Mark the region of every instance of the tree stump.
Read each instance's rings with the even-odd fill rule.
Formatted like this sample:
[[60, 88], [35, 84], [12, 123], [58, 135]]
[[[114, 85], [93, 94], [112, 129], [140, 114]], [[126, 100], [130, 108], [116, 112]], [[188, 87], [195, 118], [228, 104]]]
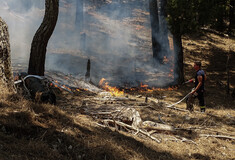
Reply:
[[0, 16], [0, 81], [2, 82], [0, 82], [3, 87], [6, 87], [10, 90], [8, 91], [12, 91], [16, 90], [14, 88], [13, 74], [12, 72], [11, 61], [10, 50], [9, 35], [8, 28], [6, 23]]

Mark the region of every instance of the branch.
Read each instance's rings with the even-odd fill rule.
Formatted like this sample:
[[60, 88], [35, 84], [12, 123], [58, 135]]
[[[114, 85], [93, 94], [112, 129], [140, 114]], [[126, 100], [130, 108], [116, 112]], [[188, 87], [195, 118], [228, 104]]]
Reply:
[[[140, 129], [135, 128], [129, 125], [122, 122], [116, 121], [115, 122], [116, 124], [123, 127], [127, 127], [128, 128], [136, 131], [136, 133], [140, 133], [139, 132], [150, 138], [158, 143], [162, 142], [156, 138], [152, 136], [147, 132], [144, 131]], [[105, 123], [109, 122], [113, 123], [115, 121], [111, 120], [103, 120], [104, 123], [107, 122]]]
[[224, 139], [228, 139], [235, 140], [235, 137], [233, 137], [222, 135], [215, 135], [203, 134], [198, 135], [201, 137], [208, 137], [206, 138], [211, 137], [220, 138]]

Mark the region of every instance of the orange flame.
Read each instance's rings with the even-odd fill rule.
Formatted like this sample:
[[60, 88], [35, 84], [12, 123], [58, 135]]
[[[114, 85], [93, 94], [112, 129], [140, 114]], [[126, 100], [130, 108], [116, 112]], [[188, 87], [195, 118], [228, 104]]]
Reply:
[[147, 85], [143, 85], [141, 81], [140, 86], [142, 88], [147, 88], [149, 86]]
[[119, 89], [115, 87], [109, 86], [109, 83], [104, 81], [106, 81], [106, 79], [104, 78], [102, 78], [99, 83], [99, 87], [100, 86], [107, 91], [108, 91], [112, 94], [110, 95], [117, 96], [123, 96], [124, 95], [124, 91], [120, 91]]
[[[162, 88], [156, 88], [154, 87], [149, 89], [148, 87], [147, 89], [148, 85], [143, 85], [143, 83], [140, 83], [140, 87], [142, 87], [138, 90], [141, 92], [152, 93], [154, 91], [172, 91], [177, 89], [177, 87]], [[132, 87], [130, 90], [132, 91]]]
[[64, 88], [70, 91], [72, 91], [70, 88], [64, 85], [63, 86]]

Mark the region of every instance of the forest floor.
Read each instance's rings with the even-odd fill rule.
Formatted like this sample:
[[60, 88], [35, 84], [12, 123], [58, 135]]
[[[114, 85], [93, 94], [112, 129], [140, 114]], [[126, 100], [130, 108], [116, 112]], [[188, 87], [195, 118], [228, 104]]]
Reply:
[[[39, 104], [29, 100], [20, 95], [9, 93], [3, 89], [0, 93], [0, 160], [59, 160], [78, 160], [82, 159], [89, 160], [154, 160], [158, 159], [165, 160], [198, 159], [207, 160], [218, 159], [235, 160], [235, 99], [230, 95], [226, 94], [227, 75], [226, 68], [228, 50], [232, 50], [229, 63], [230, 69], [230, 85], [231, 91], [235, 89], [235, 39], [226, 37], [224, 34], [218, 33], [204, 28], [199, 34], [189, 35], [183, 37], [185, 79], [191, 79], [195, 72], [192, 66], [194, 61], [198, 60], [202, 61], [202, 67], [206, 72], [208, 79], [205, 84], [206, 90], [206, 113], [200, 113], [197, 104], [195, 107], [195, 111], [191, 113], [184, 110], [186, 107], [185, 101], [176, 105], [179, 110], [167, 108], [168, 105], [177, 102], [190, 92], [194, 84], [187, 84], [173, 90], [156, 90], [152, 92], [135, 91], [126, 93], [121, 97], [115, 97], [103, 91], [99, 92], [85, 90], [77, 91], [72, 94], [68, 92], [59, 90], [55, 88], [57, 99], [57, 105], [43, 104]], [[138, 111], [142, 121], [150, 121], [174, 127], [174, 131], [158, 130], [149, 128], [140, 130], [126, 126], [118, 126], [117, 118], [125, 108], [129, 108], [133, 111]], [[142, 53], [150, 53], [151, 49], [150, 45], [151, 41], [150, 29], [145, 27], [145, 21], [147, 21], [148, 13], [136, 8], [133, 12], [137, 16], [132, 19], [125, 20], [125, 25], [134, 25], [136, 29], [134, 36], [147, 37], [147, 40], [139, 41], [137, 46], [141, 46]], [[126, 10], [131, 8], [132, 4], [130, 4], [122, 10]], [[106, 119], [115, 125], [104, 123]], [[91, 12], [90, 15], [94, 15], [99, 19], [98, 15]], [[114, 117], [110, 112], [116, 111]], [[99, 28], [94, 24], [96, 29], [103, 30]], [[142, 38], [134, 38], [138, 41]], [[148, 101], [145, 100], [147, 95]]]
[[[57, 91], [57, 105], [41, 104], [37, 104], [24, 98], [20, 95], [7, 93], [6, 91], [1, 91], [0, 110], [0, 159], [8, 160], [13, 159], [51, 159], [85, 159], [89, 160], [118, 159], [149, 159], [153, 160], [158, 159], [231, 159], [235, 159], [235, 104], [235, 99], [226, 94], [226, 62], [228, 49], [231, 44], [235, 44], [235, 40], [213, 33], [204, 30], [201, 35], [195, 35], [185, 36], [183, 39], [186, 79], [192, 77], [194, 72], [192, 68], [193, 61], [201, 59], [203, 64], [202, 68], [206, 71], [208, 78], [206, 85], [207, 92], [206, 97], [206, 102], [207, 106], [206, 113], [196, 112], [200, 109], [196, 105], [193, 113], [166, 108], [166, 105], [176, 102], [185, 96], [193, 86], [189, 84], [172, 91], [155, 91], [151, 93], [140, 92], [136, 91], [125, 95], [124, 99], [119, 99], [115, 97], [108, 98], [94, 92], [86, 91], [82, 91], [72, 94], [65, 91]], [[126, 107], [133, 108], [138, 111], [142, 120], [163, 123], [172, 126], [178, 130], [171, 132], [158, 131], [152, 132], [148, 130], [150, 135], [161, 141], [159, 143], [147, 136], [130, 129], [120, 129], [99, 123], [105, 118], [97, 114], [91, 114], [98, 109], [114, 109], [119, 107]], [[231, 88], [235, 89], [235, 69], [233, 64], [235, 57], [233, 53], [230, 60], [231, 70]], [[185, 109], [185, 101], [175, 106], [178, 108]], [[151, 98], [159, 101], [154, 103], [150, 100], [145, 102], [146, 95]], [[222, 137], [211, 137], [211, 135], [216, 136], [224, 136]]]

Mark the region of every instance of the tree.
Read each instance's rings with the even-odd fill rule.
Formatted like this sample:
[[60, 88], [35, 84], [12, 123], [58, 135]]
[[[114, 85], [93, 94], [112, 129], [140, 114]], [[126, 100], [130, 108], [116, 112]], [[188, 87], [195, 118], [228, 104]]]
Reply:
[[14, 88], [13, 75], [11, 65], [10, 48], [9, 38], [9, 34], [7, 25], [0, 16], [0, 82], [1, 80], [0, 85], [2, 85], [2, 87], [6, 87], [10, 90], [8, 91], [13, 91], [16, 89]]
[[28, 74], [38, 75], [42, 76], [44, 75], [45, 67], [46, 50], [48, 42], [53, 32], [57, 22], [59, 9], [59, 0], [45, 0], [45, 15], [42, 23], [36, 33], [33, 39], [31, 46], [30, 58], [29, 61]]
[[161, 59], [158, 54], [161, 52], [161, 47], [159, 42], [158, 41], [157, 35], [158, 37], [159, 35], [159, 23], [158, 6], [158, 1], [156, 0], [149, 0], [150, 17], [151, 22], [152, 36], [152, 44], [153, 56], [154, 60], [161, 61]]

